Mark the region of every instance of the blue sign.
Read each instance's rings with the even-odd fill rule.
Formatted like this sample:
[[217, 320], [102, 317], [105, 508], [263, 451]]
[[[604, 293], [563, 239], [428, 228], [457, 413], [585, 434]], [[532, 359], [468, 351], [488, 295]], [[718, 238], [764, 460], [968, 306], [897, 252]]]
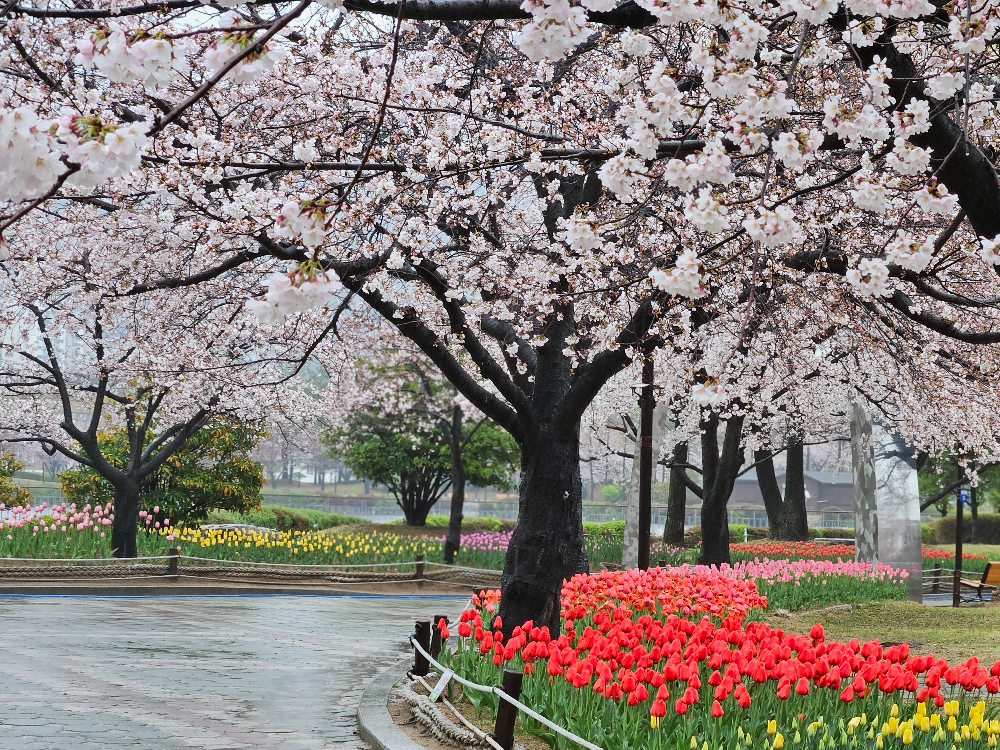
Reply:
[[962, 488], [959, 492], [959, 502], [967, 504], [970, 498], [970, 490], [967, 488]]

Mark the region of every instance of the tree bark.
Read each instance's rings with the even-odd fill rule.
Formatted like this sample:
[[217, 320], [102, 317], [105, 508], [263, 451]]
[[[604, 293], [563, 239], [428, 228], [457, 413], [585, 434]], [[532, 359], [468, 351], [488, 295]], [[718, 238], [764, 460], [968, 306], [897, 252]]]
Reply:
[[684, 546], [684, 524], [686, 509], [686, 500], [687, 488], [684, 479], [686, 471], [680, 464], [686, 463], [688, 459], [688, 444], [685, 442], [677, 444], [672, 453], [671, 467], [669, 476], [667, 517], [665, 522], [663, 540], [665, 545]]
[[462, 460], [462, 423], [463, 413], [461, 407], [454, 405], [451, 422], [446, 431], [450, 450], [451, 464], [451, 481], [452, 487], [450, 512], [448, 530], [444, 547], [444, 564], [453, 564], [460, 547], [465, 493], [465, 472]]
[[807, 541], [809, 537], [806, 508], [804, 477], [804, 447], [802, 441], [798, 440], [790, 445], [787, 450], [787, 456], [783, 524], [785, 535], [781, 538], [794, 541]]
[[718, 565], [730, 562], [728, 516], [728, 501], [731, 495], [739, 469], [743, 462], [742, 433], [744, 416], [731, 416], [726, 422], [725, 433], [721, 452], [718, 443], [719, 417], [713, 413], [702, 421], [703, 497], [701, 526], [702, 536], [702, 547], [698, 559], [699, 564]]
[[133, 558], [137, 556], [137, 538], [140, 491], [140, 482], [136, 479], [127, 476], [114, 481], [114, 517], [112, 527], [111, 539], [112, 555], [117, 558]]
[[507, 551], [501, 582], [502, 596], [499, 614], [502, 618], [505, 632], [531, 619], [538, 626], [547, 626], [553, 635], [559, 632], [561, 588], [564, 580], [589, 570], [582, 524], [582, 482], [579, 464], [579, 423], [570, 431], [555, 429], [551, 424], [542, 426], [522, 447], [522, 468], [518, 520]]
[[759, 486], [763, 497], [769, 523], [771, 538], [780, 540], [803, 541], [808, 540], [808, 529], [805, 500], [804, 477], [804, 447], [801, 441], [791, 444], [787, 449], [787, 458], [784, 499], [782, 498], [776, 478], [772, 457], [769, 451], [758, 451], [754, 453]]

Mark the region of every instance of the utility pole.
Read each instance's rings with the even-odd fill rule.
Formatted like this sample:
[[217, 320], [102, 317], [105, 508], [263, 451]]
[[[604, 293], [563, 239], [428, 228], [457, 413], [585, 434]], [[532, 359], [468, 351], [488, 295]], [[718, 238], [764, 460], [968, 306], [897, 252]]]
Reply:
[[961, 603], [961, 588], [963, 541], [963, 507], [969, 498], [969, 488], [962, 487], [957, 491], [956, 506], [956, 542], [953, 584], [953, 608], [959, 608]]
[[652, 356], [648, 356], [644, 361], [642, 375], [643, 382], [639, 401], [640, 409], [640, 429], [639, 452], [640, 467], [638, 553], [638, 569], [643, 570], [649, 569], [650, 559], [651, 494], [654, 459], [653, 455], [653, 413], [655, 406], [655, 400], [653, 384], [654, 368]]

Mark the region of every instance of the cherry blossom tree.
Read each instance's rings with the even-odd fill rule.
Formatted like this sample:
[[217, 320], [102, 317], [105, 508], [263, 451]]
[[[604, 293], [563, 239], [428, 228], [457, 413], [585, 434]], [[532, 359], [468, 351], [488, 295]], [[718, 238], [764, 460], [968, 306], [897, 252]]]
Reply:
[[[995, 394], [1000, 186], [991, 160], [996, 133], [996, 6], [909, 0], [886, 2], [659, 0], [435, 0], [220, 3], [224, 8], [191, 0], [79, 7], [67, 0], [6, 3], [0, 99], [0, 230], [12, 252], [48, 266], [51, 243], [33, 239], [26, 223], [48, 211], [81, 233], [122, 216], [141, 217], [151, 238], [130, 234], [130, 254], [144, 278], [125, 292], [179, 294], [203, 284], [224, 285], [227, 304], [243, 289], [261, 320], [257, 338], [273, 346], [295, 339], [304, 358], [313, 353], [316, 311], [325, 309], [328, 340], [345, 316], [374, 314], [397, 327], [475, 407], [509, 432], [522, 448], [521, 510], [503, 574], [501, 613], [508, 628], [527, 619], [556, 625], [561, 581], [587, 567], [581, 525], [580, 424], [596, 395], [638, 358], [653, 354], [703, 452], [705, 562], [728, 556], [725, 506], [746, 450], [766, 446], [774, 420], [837, 414], [850, 391], [901, 424], [922, 448], [979, 447], [995, 443], [995, 417], [985, 408]], [[960, 408], [984, 417], [977, 425], [953, 419]], [[164, 237], [175, 243], [172, 257], [155, 252]]]
[[[167, 293], [128, 294], [139, 281], [130, 270], [126, 254], [95, 229], [83, 239], [29, 222], [20, 227], [24, 244], [16, 245], [0, 276], [0, 317], [7, 333], [0, 346], [0, 441], [37, 443], [48, 455], [60, 455], [93, 470], [113, 487], [115, 512], [110, 545], [117, 557], [135, 557], [140, 493], [164, 463], [215, 416], [252, 419], [300, 400], [282, 388], [286, 366], [273, 348], [261, 350], [257, 320], [245, 310], [242, 300], [221, 298], [218, 286], [210, 284]], [[44, 265], [22, 249], [40, 239], [53, 243]], [[115, 429], [120, 439], [107, 439]]]

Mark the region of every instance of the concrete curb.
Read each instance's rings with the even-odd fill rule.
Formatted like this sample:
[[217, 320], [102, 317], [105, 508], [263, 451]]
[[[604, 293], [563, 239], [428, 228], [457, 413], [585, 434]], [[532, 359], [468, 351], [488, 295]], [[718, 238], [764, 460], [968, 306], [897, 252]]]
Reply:
[[395, 724], [387, 708], [388, 698], [393, 687], [406, 673], [412, 664], [414, 657], [410, 656], [394, 664], [373, 680], [363, 693], [357, 713], [357, 720], [360, 737], [375, 750], [425, 750], [422, 746], [416, 743]]

